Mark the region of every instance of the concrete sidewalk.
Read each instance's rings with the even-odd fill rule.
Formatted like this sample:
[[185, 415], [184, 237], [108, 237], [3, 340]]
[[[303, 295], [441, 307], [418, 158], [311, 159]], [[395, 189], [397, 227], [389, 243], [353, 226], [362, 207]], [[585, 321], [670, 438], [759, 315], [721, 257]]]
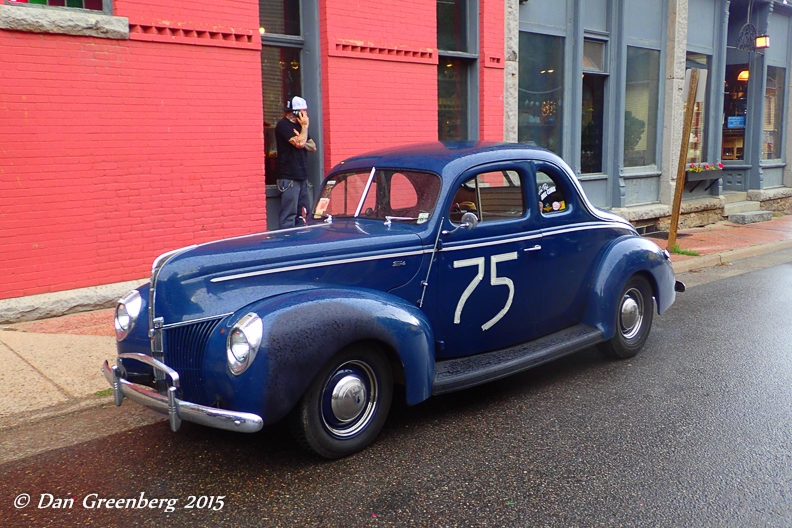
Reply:
[[[100, 365], [106, 359], [113, 363], [116, 354], [113, 324], [114, 309], [70, 315], [39, 321], [0, 325], [0, 406], [0, 430], [34, 422], [50, 417], [71, 413], [88, 407], [113, 404], [109, 386], [100, 371]], [[678, 234], [677, 244], [682, 250], [699, 253], [699, 256], [672, 254], [672, 262], [677, 273], [710, 267], [786, 249], [792, 248], [792, 216], [783, 216], [761, 223], [742, 225], [723, 222], [711, 226], [684, 230]], [[649, 235], [647, 236], [665, 250], [666, 240]]]
[[116, 352], [113, 324], [114, 310], [110, 309], [14, 325], [4, 325], [0, 331], [0, 399], [0, 430], [97, 405], [112, 403], [108, 383], [100, 373], [99, 366], [106, 359], [114, 363]]

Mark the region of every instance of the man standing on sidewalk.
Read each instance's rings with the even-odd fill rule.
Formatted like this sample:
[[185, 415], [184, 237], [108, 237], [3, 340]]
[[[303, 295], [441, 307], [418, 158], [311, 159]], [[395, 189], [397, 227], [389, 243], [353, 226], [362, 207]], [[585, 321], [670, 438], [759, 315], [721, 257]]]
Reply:
[[307, 113], [307, 102], [298, 95], [287, 101], [285, 116], [278, 123], [275, 130], [280, 176], [277, 182], [281, 197], [281, 203], [279, 217], [279, 228], [283, 229], [305, 225], [305, 219], [303, 215], [308, 213], [311, 207], [311, 199], [308, 180], [307, 165], [307, 152], [316, 152], [316, 145], [308, 133], [309, 121]]

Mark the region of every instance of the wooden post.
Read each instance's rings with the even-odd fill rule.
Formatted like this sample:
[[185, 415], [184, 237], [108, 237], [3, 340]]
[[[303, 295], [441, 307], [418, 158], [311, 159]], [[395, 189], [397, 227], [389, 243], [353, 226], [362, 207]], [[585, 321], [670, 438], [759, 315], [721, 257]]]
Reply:
[[671, 251], [675, 246], [681, 206], [682, 195], [684, 187], [687, 158], [691, 129], [699, 78], [699, 70], [695, 68], [688, 70], [690, 73], [690, 80], [687, 93], [686, 104], [684, 111], [684, 119], [681, 146], [678, 165], [674, 199], [668, 237], [667, 249]]

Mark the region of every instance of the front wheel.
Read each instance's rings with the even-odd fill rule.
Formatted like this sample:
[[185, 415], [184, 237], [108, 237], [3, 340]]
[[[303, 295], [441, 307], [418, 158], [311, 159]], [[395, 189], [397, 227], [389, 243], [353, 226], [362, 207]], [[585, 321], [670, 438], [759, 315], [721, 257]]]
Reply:
[[637, 354], [645, 343], [650, 333], [654, 311], [654, 307], [651, 286], [645, 278], [639, 275], [635, 275], [628, 281], [623, 290], [618, 304], [616, 317], [617, 325], [614, 337], [600, 345], [600, 349], [608, 355], [618, 358], [625, 359], [633, 357]]
[[291, 430], [299, 444], [310, 451], [329, 459], [335, 459], [350, 455], [363, 449], [373, 442], [382, 428], [388, 413], [392, 398], [392, 374], [388, 360], [378, 349], [367, 346], [357, 345], [345, 349], [333, 358], [317, 375], [291, 415]]

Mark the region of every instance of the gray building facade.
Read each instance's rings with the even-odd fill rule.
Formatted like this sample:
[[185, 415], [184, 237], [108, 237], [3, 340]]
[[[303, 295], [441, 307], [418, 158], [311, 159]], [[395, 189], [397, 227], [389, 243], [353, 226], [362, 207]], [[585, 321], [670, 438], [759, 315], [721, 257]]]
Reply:
[[[623, 215], [638, 225], [662, 229], [670, 216], [682, 142], [685, 70], [699, 69], [701, 81], [688, 143], [687, 172], [682, 209], [684, 226], [704, 225], [722, 219], [740, 207], [792, 213], [792, 186], [789, 102], [792, 52], [792, 6], [783, 1], [738, 0], [506, 0], [506, 140], [531, 142], [560, 154], [574, 169], [593, 203]], [[756, 47], [758, 37], [769, 36], [769, 47]]]

